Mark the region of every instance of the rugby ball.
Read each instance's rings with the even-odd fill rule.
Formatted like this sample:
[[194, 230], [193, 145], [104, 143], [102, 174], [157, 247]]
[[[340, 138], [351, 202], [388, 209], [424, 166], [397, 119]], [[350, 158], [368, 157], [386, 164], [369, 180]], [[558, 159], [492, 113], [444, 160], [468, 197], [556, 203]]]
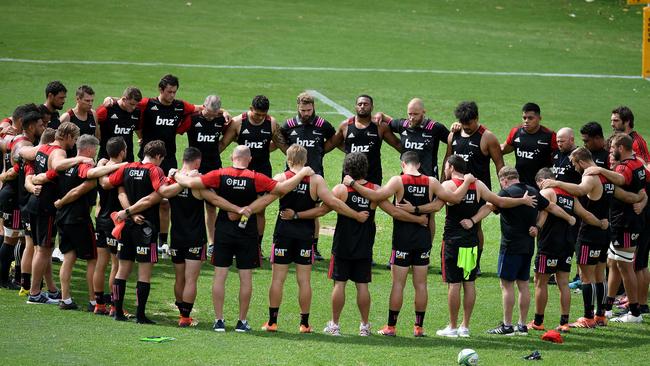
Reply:
[[459, 352], [457, 360], [459, 365], [466, 366], [473, 366], [478, 365], [479, 357], [478, 359], [478, 354], [472, 349], [464, 349]]

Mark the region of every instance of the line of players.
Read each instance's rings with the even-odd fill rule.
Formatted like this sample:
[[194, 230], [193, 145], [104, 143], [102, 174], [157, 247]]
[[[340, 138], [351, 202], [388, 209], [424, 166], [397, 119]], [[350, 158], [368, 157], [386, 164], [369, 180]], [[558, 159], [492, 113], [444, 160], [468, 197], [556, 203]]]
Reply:
[[[617, 319], [640, 322], [640, 311], [647, 310], [647, 246], [634, 254], [645, 221], [632, 210], [643, 210], [645, 170], [634, 154], [647, 157], [647, 146], [633, 128], [632, 112], [623, 107], [612, 111], [612, 127], [632, 138], [615, 137], [611, 156], [620, 163], [614, 173], [587, 165], [610, 162], [601, 127], [592, 121], [581, 130], [587, 148], [576, 149], [571, 129], [561, 129], [557, 135], [540, 125], [540, 108], [530, 102], [523, 107], [523, 126], [513, 128], [504, 145], [478, 121], [478, 108], [474, 102], [462, 102], [455, 111], [458, 121], [449, 132], [444, 125], [426, 118], [422, 101], [414, 98], [407, 107], [408, 118], [399, 120], [380, 113], [372, 116], [373, 99], [365, 94], [356, 99], [356, 116], [344, 121], [337, 130], [315, 113], [313, 97], [303, 93], [297, 99], [298, 114], [280, 127], [268, 114], [268, 98], [255, 96], [250, 111], [231, 119], [216, 96], [209, 96], [201, 107], [175, 99], [179, 80], [168, 74], [160, 80], [158, 98], [142, 98], [137, 88], [128, 88], [120, 99], [108, 98], [97, 112], [92, 111], [93, 91], [85, 85], [77, 90], [77, 105], [57, 119], [67, 90], [58, 82], [49, 83], [44, 106], [21, 106], [3, 128], [7, 157], [2, 200], [6, 231], [2, 259], [12, 246], [22, 259], [21, 291], [29, 290], [28, 303], [58, 303], [62, 309], [75, 308], [69, 292], [70, 274], [76, 257], [88, 259], [89, 297], [96, 313], [107, 313], [103, 272], [111, 259], [112, 310], [117, 320], [127, 319], [122, 307], [127, 279], [134, 261], [139, 262], [136, 321], [150, 324], [145, 312], [152, 266], [157, 260], [156, 238], [165, 243], [168, 209], [158, 210], [167, 197], [172, 208], [172, 256], [177, 272], [175, 291], [181, 326], [192, 325], [191, 313], [201, 261], [206, 258], [204, 242], [215, 243], [213, 298], [216, 318], [214, 330], [224, 331], [223, 302], [225, 280], [234, 255], [240, 275], [240, 313], [236, 331], [251, 330], [245, 319], [252, 287], [252, 269], [259, 266], [265, 207], [276, 197], [282, 197], [271, 252], [273, 271], [268, 322], [262, 328], [271, 331], [277, 329], [277, 320], [288, 263], [296, 262], [301, 308], [301, 332], [312, 331], [308, 321], [311, 296], [309, 276], [317, 242], [317, 218], [332, 209], [339, 212], [331, 262], [333, 317], [324, 331], [339, 334], [338, 318], [343, 306], [345, 282], [350, 279], [357, 284], [362, 336], [370, 334], [368, 315], [370, 300], [368, 290], [374, 233], [374, 208], [378, 205], [394, 217], [392, 268], [393, 280], [387, 325], [378, 332], [394, 336], [408, 270], [412, 267], [416, 310], [414, 336], [422, 335], [426, 303], [426, 274], [434, 228], [433, 213], [448, 203], [443, 246], [443, 276], [449, 284], [450, 326], [439, 332], [440, 336], [467, 336], [475, 294], [473, 286], [482, 250], [481, 218], [498, 206], [502, 216], [502, 242], [498, 267], [504, 293], [504, 321], [493, 334], [525, 333], [528, 272], [534, 247], [533, 236], [540, 235], [535, 265], [536, 315], [530, 326], [542, 330], [547, 276], [557, 270], [562, 298], [561, 330], [568, 331], [568, 277], [575, 238], [565, 238], [574, 213], [582, 218], [577, 253], [583, 281], [586, 314], [573, 325], [593, 327], [610, 308], [621, 276], [630, 300], [630, 312]], [[324, 154], [338, 147], [346, 152], [344, 184], [329, 192], [322, 179]], [[380, 148], [383, 140], [402, 153], [403, 175], [391, 178], [385, 187], [379, 188], [382, 178]], [[603, 286], [603, 238], [607, 238], [610, 198], [619, 190], [612, 218], [612, 242], [609, 287]], [[60, 294], [52, 280], [50, 259], [57, 227], [64, 256]], [[269, 153], [276, 147], [287, 153], [288, 170], [271, 180]], [[182, 168], [176, 171], [175, 136], [186, 131], [192, 148], [185, 151]], [[96, 195], [92, 190], [98, 177], [101, 186], [97, 222], [97, 254], [89, 211]], [[444, 183], [438, 182], [437, 153], [439, 142], [448, 143]], [[221, 169], [220, 154], [235, 138], [240, 146], [233, 151], [233, 168]], [[490, 192], [490, 160], [494, 161], [503, 189], [499, 196]], [[43, 133], [45, 123], [58, 127], [54, 142], [33, 146]], [[519, 324], [511, 325], [515, 282], [521, 292]], [[112, 236], [110, 213], [118, 211], [116, 220], [125, 224], [119, 241]], [[140, 162], [126, 164], [133, 159], [132, 132], [141, 137]], [[516, 151], [516, 169], [503, 168], [502, 154]], [[465, 292], [463, 323], [457, 326], [461, 286]], [[17, 242], [21, 228], [26, 228], [24, 254]], [[539, 172], [540, 182], [531, 173], [551, 164], [555, 173]], [[210, 230], [191, 230], [205, 219]], [[93, 158], [99, 145], [100, 164], [93, 168]], [[546, 224], [546, 214], [536, 215], [540, 207], [552, 213]], [[575, 196], [586, 195], [584, 211]], [[49, 292], [39, 292], [43, 275]], [[214, 206], [221, 207], [215, 224]], [[594, 321], [594, 297], [599, 308]], [[540, 197], [535, 188], [539, 182], [543, 189]], [[394, 195], [396, 206], [385, 200]], [[586, 171], [582, 180], [576, 169]], [[624, 188], [614, 190], [612, 182]], [[603, 183], [599, 192], [596, 178]]]

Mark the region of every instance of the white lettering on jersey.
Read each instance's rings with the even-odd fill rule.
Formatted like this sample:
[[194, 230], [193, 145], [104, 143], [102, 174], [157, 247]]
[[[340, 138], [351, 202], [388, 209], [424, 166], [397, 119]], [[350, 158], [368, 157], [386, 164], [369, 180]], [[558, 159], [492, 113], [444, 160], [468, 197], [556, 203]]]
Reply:
[[352, 153], [357, 152], [369, 153], [370, 147], [371, 146], [362, 146], [352, 145], [351, 147], [351, 151]]
[[202, 134], [199, 132], [197, 136], [197, 142], [215, 142], [216, 138], [216, 136], [212, 135], [206, 135]]
[[418, 142], [414, 142], [406, 140], [405, 143], [404, 147], [407, 149], [420, 150], [424, 150], [424, 143]]
[[263, 142], [251, 141], [245, 140], [244, 144], [251, 149], [263, 149]]
[[531, 160], [534, 159], [534, 152], [520, 150], [518, 147], [516, 150], [516, 156], [520, 158], [529, 159]]
[[132, 129], [133, 128], [125, 127], [120, 127], [116, 125], [114, 128], [114, 134], [117, 135], [127, 135], [131, 133]]
[[297, 138], [296, 143], [301, 146], [306, 147], [315, 147], [315, 142], [317, 141], [312, 140], [308, 140]]
[[173, 119], [162, 118], [159, 116], [156, 117], [156, 123], [154, 123], [158, 126], [174, 126], [175, 122], [175, 119], [171, 118]]

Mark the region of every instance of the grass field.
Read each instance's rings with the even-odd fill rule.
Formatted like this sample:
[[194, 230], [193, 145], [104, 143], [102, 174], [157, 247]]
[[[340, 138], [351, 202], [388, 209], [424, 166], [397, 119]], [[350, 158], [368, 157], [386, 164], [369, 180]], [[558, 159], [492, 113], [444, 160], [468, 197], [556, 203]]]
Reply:
[[[640, 78], [641, 7], [627, 7], [624, 1], [476, 1], [317, 1], [176, 1], [38, 1], [0, 2], [0, 115], [9, 115], [19, 103], [42, 102], [44, 85], [57, 78], [69, 88], [66, 108], [74, 106], [73, 89], [85, 82], [93, 87], [99, 98], [119, 95], [127, 85], [138, 85], [146, 96], [156, 96], [159, 77], [170, 72], [180, 76], [179, 98], [199, 104], [207, 94], [219, 93], [226, 108], [236, 113], [246, 109], [255, 94], [265, 94], [271, 99], [271, 113], [280, 121], [292, 115], [296, 95], [307, 88], [316, 90], [351, 111], [356, 94], [367, 93], [375, 97], [375, 108], [394, 116], [405, 115], [407, 102], [415, 95], [424, 99], [429, 116], [448, 124], [453, 120], [453, 107], [462, 100], [476, 100], [482, 121], [503, 141], [511, 127], [519, 122], [521, 105], [530, 100], [542, 105], [543, 124], [555, 129], [565, 126], [577, 128], [589, 120], [600, 121], [608, 132], [610, 110], [625, 103], [635, 112], [638, 131], [648, 137], [650, 83]], [[199, 292], [193, 316], [201, 322], [197, 329], [176, 329], [177, 313], [173, 305], [173, 269], [169, 261], [162, 261], [155, 269], [149, 308], [158, 326], [124, 324], [83, 312], [64, 313], [52, 306], [28, 306], [15, 293], [0, 289], [0, 363], [4, 365], [48, 363], [55, 364], [419, 364], [450, 365], [463, 347], [477, 349], [483, 366], [526, 363], [520, 357], [539, 349], [546, 364], [637, 364], [650, 344], [650, 326], [615, 325], [592, 331], [572, 331], [561, 346], [542, 342], [534, 331], [528, 338], [494, 337], [484, 333], [501, 318], [501, 296], [495, 273], [499, 239], [498, 218], [490, 217], [487, 222], [483, 275], [477, 282], [478, 297], [469, 340], [411, 337], [413, 289], [407, 289], [396, 339], [356, 337], [359, 320], [351, 285], [341, 324], [344, 337], [297, 334], [299, 314], [295, 281], [287, 280], [277, 335], [256, 331], [266, 319], [271, 270], [267, 262], [255, 272], [253, 297], [249, 320], [256, 330], [252, 334], [215, 334], [211, 329], [213, 314], [210, 294], [212, 267], [205, 263], [199, 283]], [[446, 288], [439, 277], [440, 258], [434, 258], [430, 271], [429, 298], [425, 327], [430, 335], [447, 323]], [[314, 292], [311, 323], [319, 331], [330, 317], [330, 281], [326, 280], [327, 263], [316, 263], [312, 279]], [[373, 271], [371, 321], [376, 330], [386, 322], [390, 273], [378, 265]], [[375, 260], [382, 264], [388, 259], [392, 226], [386, 215], [379, 213]], [[226, 297], [226, 315], [230, 331], [236, 321], [238, 280], [232, 271]], [[330, 187], [337, 183], [343, 154], [337, 150], [326, 156], [326, 176]], [[546, 324], [554, 326], [559, 319], [557, 290], [551, 286]], [[396, 152], [384, 147], [384, 177], [400, 172]], [[79, 303], [84, 299], [83, 264], [75, 271], [74, 295]], [[319, 102], [316, 109], [336, 125], [344, 118], [332, 107]], [[175, 336], [175, 342], [154, 345], [137, 341], [142, 336]], [[571, 319], [581, 316], [581, 296], [574, 294]], [[321, 251], [328, 254], [332, 237], [323, 234], [320, 240]], [[282, 169], [284, 157], [278, 152], [273, 154], [274, 172]], [[134, 280], [127, 291], [127, 308], [134, 309]], [[439, 214], [434, 253], [439, 247], [443, 214]], [[265, 246], [267, 253], [273, 224], [267, 227]], [[321, 222], [332, 227], [336, 217], [330, 214]], [[268, 209], [269, 219], [277, 213], [277, 203]], [[48, 63], [34, 61], [71, 61]], [[177, 140], [184, 146], [187, 138]]]

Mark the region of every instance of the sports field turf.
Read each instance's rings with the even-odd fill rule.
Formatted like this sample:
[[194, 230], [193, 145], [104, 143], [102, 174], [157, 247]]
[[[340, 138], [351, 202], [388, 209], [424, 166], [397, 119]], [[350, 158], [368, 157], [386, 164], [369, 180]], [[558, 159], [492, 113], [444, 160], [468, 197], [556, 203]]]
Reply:
[[[3, 1], [0, 6], [0, 115], [8, 116], [19, 103], [42, 102], [45, 83], [58, 78], [69, 88], [66, 108], [74, 106], [73, 90], [83, 82], [93, 86], [99, 100], [108, 95], [118, 96], [127, 85], [139, 86], [147, 97], [157, 95], [156, 84], [162, 75], [170, 72], [180, 77], [179, 98], [200, 104], [208, 93], [219, 93], [229, 111], [242, 112], [255, 94], [265, 94], [271, 99], [271, 113], [281, 121], [291, 116], [297, 93], [313, 88], [351, 111], [356, 94], [367, 93], [375, 97], [375, 108], [394, 116], [404, 116], [409, 98], [423, 97], [429, 116], [450, 125], [455, 105], [462, 100], [476, 100], [482, 121], [503, 141], [511, 127], [520, 121], [520, 107], [530, 100], [542, 106], [543, 124], [555, 129], [565, 126], [577, 128], [589, 120], [600, 121], [608, 132], [610, 110], [620, 104], [628, 105], [636, 114], [636, 130], [650, 138], [649, 82], [640, 78], [543, 76], [532, 73], [623, 75], [635, 77], [640, 74], [641, 7], [626, 7], [624, 1], [475, 1], [421, 1], [409, 0], [341, 1], [148, 1]], [[357, 337], [358, 318], [352, 286], [348, 286], [348, 300], [341, 322], [343, 337], [333, 338], [319, 333], [330, 316], [330, 281], [326, 280], [327, 262], [315, 264], [312, 281], [314, 291], [311, 320], [317, 334], [298, 335], [299, 315], [295, 280], [288, 278], [277, 334], [265, 334], [258, 330], [267, 317], [267, 292], [271, 276], [268, 262], [255, 272], [253, 297], [249, 320], [256, 331], [243, 335], [232, 332], [236, 318], [238, 281], [234, 270], [229, 277], [225, 304], [228, 332], [216, 335], [211, 329], [213, 314], [210, 294], [212, 266], [204, 265], [193, 317], [201, 322], [197, 329], [178, 329], [173, 299], [173, 268], [165, 259], [155, 269], [148, 309], [158, 326], [140, 326], [82, 312], [63, 312], [52, 306], [29, 306], [13, 292], [0, 289], [0, 364], [321, 364], [453, 364], [461, 348], [477, 349], [482, 365], [521, 364], [522, 356], [539, 349], [546, 364], [641, 364], [650, 344], [650, 325], [615, 325], [595, 330], [577, 330], [566, 336], [562, 346], [543, 342], [533, 330], [528, 338], [489, 336], [484, 332], [497, 324], [501, 316], [501, 296], [495, 273], [499, 238], [498, 217], [487, 218], [483, 275], [477, 282], [477, 301], [469, 340], [439, 339], [433, 334], [447, 323], [446, 289], [439, 276], [440, 259], [434, 255], [429, 281], [429, 304], [424, 326], [431, 337], [417, 340], [411, 336], [413, 290], [407, 289], [396, 338]], [[375, 331], [386, 322], [390, 274], [382, 265], [373, 269], [371, 322]], [[385, 214], [379, 214], [375, 259], [380, 264], [388, 260], [392, 225]], [[338, 181], [343, 154], [337, 150], [326, 156], [326, 177], [331, 187]], [[554, 327], [559, 319], [557, 290], [551, 286], [546, 324]], [[384, 146], [384, 177], [400, 172], [396, 152]], [[78, 303], [84, 303], [83, 262], [75, 272], [74, 294]], [[316, 110], [336, 125], [344, 118], [334, 108], [319, 101]], [[269, 218], [264, 246], [267, 253], [277, 207], [274, 203], [267, 212]], [[139, 342], [139, 337], [172, 336], [178, 340], [161, 344]], [[582, 296], [573, 295], [572, 320], [581, 315]], [[126, 308], [134, 309], [134, 281], [129, 282]], [[433, 252], [439, 251], [443, 214], [438, 214], [438, 227]], [[321, 235], [320, 252], [329, 253], [331, 235]], [[275, 173], [283, 167], [283, 156], [278, 152], [272, 153]], [[24, 60], [65, 60], [71, 63], [32, 63]], [[336, 217], [330, 214], [321, 222], [332, 227]], [[246, 68], [241, 66], [279, 66], [283, 68]], [[105, 60], [141, 64], [107, 64]]]

